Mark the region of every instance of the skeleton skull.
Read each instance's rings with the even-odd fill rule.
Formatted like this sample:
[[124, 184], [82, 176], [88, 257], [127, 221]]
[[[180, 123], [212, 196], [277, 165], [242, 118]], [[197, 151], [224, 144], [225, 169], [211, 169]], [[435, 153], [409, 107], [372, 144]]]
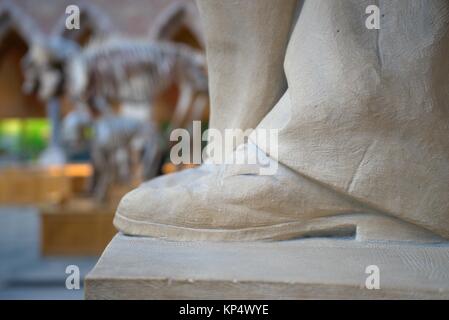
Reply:
[[22, 89], [25, 94], [37, 94], [42, 101], [46, 101], [53, 97], [60, 96], [63, 92], [63, 87], [65, 79], [65, 67], [68, 60], [75, 53], [79, 50], [76, 44], [70, 41], [57, 38], [52, 38], [48, 40], [42, 40], [34, 42], [22, 61], [22, 68], [25, 78]]

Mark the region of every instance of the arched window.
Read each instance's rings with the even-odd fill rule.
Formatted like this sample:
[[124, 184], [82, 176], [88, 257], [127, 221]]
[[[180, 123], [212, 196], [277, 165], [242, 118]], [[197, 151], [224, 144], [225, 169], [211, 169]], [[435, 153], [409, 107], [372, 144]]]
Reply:
[[[203, 51], [206, 47], [198, 10], [193, 0], [187, 2], [180, 2], [170, 5], [157, 16], [150, 29], [150, 39], [157, 41], [169, 41], [182, 43]], [[155, 99], [154, 104], [154, 109], [153, 113], [154, 117], [159, 123], [164, 124], [171, 120], [179, 97], [179, 89], [175, 84], [169, 88], [160, 96]], [[206, 108], [201, 117], [202, 122], [206, 122], [208, 118], [208, 112], [209, 108]]]
[[30, 17], [12, 3], [6, 2], [0, 8], [0, 118], [6, 118], [45, 117], [45, 108], [42, 102], [38, 100], [36, 96], [32, 95], [25, 95], [22, 91], [22, 86], [24, 78], [21, 66], [21, 60], [28, 50], [33, 38], [39, 36], [38, 28], [34, 25]]
[[164, 40], [184, 43], [198, 49], [204, 49], [204, 37], [202, 32], [198, 10], [193, 2], [184, 2], [182, 3], [176, 3], [170, 6], [157, 17], [150, 31], [150, 38], [154, 40]]
[[3, 2], [0, 6], [0, 154], [7, 159], [15, 159], [14, 161], [36, 157], [45, 146], [48, 123], [45, 118], [46, 112], [45, 105], [33, 94], [29, 95], [23, 94], [22, 87], [24, 79], [21, 62], [34, 38], [40, 36], [39, 30], [30, 17], [11, 2]]

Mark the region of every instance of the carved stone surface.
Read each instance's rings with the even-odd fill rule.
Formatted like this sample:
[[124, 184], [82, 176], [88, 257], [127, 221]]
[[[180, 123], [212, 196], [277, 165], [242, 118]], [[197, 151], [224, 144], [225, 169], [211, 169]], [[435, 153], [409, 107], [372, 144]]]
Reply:
[[[448, 47], [449, 41], [449, 2], [441, 0], [379, 1], [380, 29], [366, 28], [366, 9], [372, 2], [351, 0], [281, 1], [219, 1], [197, 0], [205, 31], [211, 102], [210, 128], [223, 132], [227, 129], [279, 129], [279, 142], [274, 153], [269, 146], [250, 138], [248, 149], [262, 151], [271, 163], [279, 163], [279, 169], [273, 176], [261, 175], [245, 166], [217, 164], [212, 170], [206, 164], [189, 172], [156, 179], [126, 195], [119, 206], [115, 220], [115, 226], [126, 234], [149, 236], [177, 240], [240, 240], [286, 239], [305, 235], [316, 230], [337, 236], [341, 230], [339, 223], [333, 223], [343, 215], [351, 215], [358, 233], [372, 234], [389, 225], [384, 219], [397, 219], [408, 225], [409, 239], [423, 240], [430, 235], [449, 239], [449, 115], [448, 111], [449, 73]], [[365, 213], [379, 217], [379, 221], [362, 226]], [[389, 230], [381, 239], [392, 240], [401, 232]]]
[[[316, 298], [363, 299], [368, 298], [383, 299], [388, 298], [449, 299], [449, 244], [429, 245], [401, 242], [384, 242], [380, 241], [360, 242], [349, 239], [340, 240], [319, 238], [276, 242], [241, 242], [237, 243], [183, 242], [166, 241], [150, 238], [130, 237], [118, 234], [108, 246], [96, 266], [86, 277], [85, 292], [87, 299], [291, 299]], [[369, 265], [376, 265], [379, 269], [380, 289], [366, 289], [365, 284], [370, 274], [364, 273]]]

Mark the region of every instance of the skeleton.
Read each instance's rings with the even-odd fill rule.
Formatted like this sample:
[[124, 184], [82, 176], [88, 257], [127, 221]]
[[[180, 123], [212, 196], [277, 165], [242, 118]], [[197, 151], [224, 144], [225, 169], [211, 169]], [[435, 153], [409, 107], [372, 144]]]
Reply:
[[[127, 182], [135, 176], [138, 165], [149, 161], [160, 161], [160, 153], [157, 147], [159, 138], [157, 130], [151, 125], [137, 119], [116, 115], [112, 113], [103, 114], [94, 119], [87, 111], [79, 108], [72, 111], [65, 117], [62, 127], [62, 138], [64, 145], [70, 149], [75, 150], [89, 143], [94, 170], [94, 174], [90, 188], [96, 198], [101, 201], [105, 200], [111, 185], [118, 181]], [[144, 171], [143, 176], [156, 176], [158, 166], [143, 166]], [[93, 138], [86, 137], [86, 131], [93, 130]]]
[[186, 120], [190, 106], [194, 107], [190, 116], [197, 117], [201, 114], [206, 104], [207, 84], [204, 55], [184, 45], [165, 42], [156, 42], [114, 39], [94, 42], [82, 50], [73, 43], [59, 38], [53, 38], [49, 41], [36, 43], [24, 59], [23, 64], [25, 78], [24, 89], [29, 92], [36, 90], [41, 98], [45, 100], [64, 94], [70, 97], [77, 106], [78, 112], [82, 113], [88, 110], [93, 115], [100, 115], [95, 124], [93, 147], [94, 177], [95, 193], [104, 198], [108, 186], [114, 179], [107, 178], [111, 173], [112, 168], [122, 167], [105, 163], [112, 159], [111, 154], [123, 154], [131, 151], [127, 146], [132, 136], [137, 135], [146, 139], [143, 158], [144, 164], [143, 176], [144, 180], [154, 177], [159, 161], [160, 151], [154, 137], [150, 137], [149, 132], [155, 132], [148, 112], [148, 118], [138, 120], [147, 125], [147, 129], [137, 129], [130, 135], [128, 130], [124, 130], [118, 117], [112, 114], [111, 105], [124, 102], [151, 104], [152, 100], [174, 83], [180, 88], [180, 96], [171, 123], [171, 127], [180, 127]]
[[37, 89], [39, 95], [42, 99], [47, 100], [56, 95], [65, 93], [74, 101], [84, 101], [95, 108], [100, 108], [95, 105], [96, 101], [111, 104], [124, 102], [141, 103], [151, 103], [155, 97], [164, 91], [172, 84], [177, 84], [180, 89], [180, 96], [171, 122], [173, 127], [178, 127], [184, 121], [195, 95], [204, 96], [208, 93], [205, 59], [203, 55], [185, 45], [165, 42], [113, 39], [93, 42], [82, 50], [74, 43], [60, 38], [51, 38], [50, 41], [35, 43], [23, 61], [23, 65], [25, 77], [24, 89], [27, 93]]

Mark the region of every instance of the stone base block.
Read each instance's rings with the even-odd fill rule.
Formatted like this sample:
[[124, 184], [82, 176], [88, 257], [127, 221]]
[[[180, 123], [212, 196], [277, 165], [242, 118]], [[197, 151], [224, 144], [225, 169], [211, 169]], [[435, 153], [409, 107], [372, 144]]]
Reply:
[[[411, 243], [361, 242], [352, 240], [318, 239], [307, 239], [277, 242], [239, 243], [175, 242], [139, 237], [130, 237], [118, 234], [107, 247], [94, 269], [86, 276], [85, 291], [86, 299], [390, 299], [449, 299], [449, 244], [424, 245]], [[375, 276], [378, 276], [380, 289], [367, 289], [366, 282], [371, 287], [376, 285]]]

